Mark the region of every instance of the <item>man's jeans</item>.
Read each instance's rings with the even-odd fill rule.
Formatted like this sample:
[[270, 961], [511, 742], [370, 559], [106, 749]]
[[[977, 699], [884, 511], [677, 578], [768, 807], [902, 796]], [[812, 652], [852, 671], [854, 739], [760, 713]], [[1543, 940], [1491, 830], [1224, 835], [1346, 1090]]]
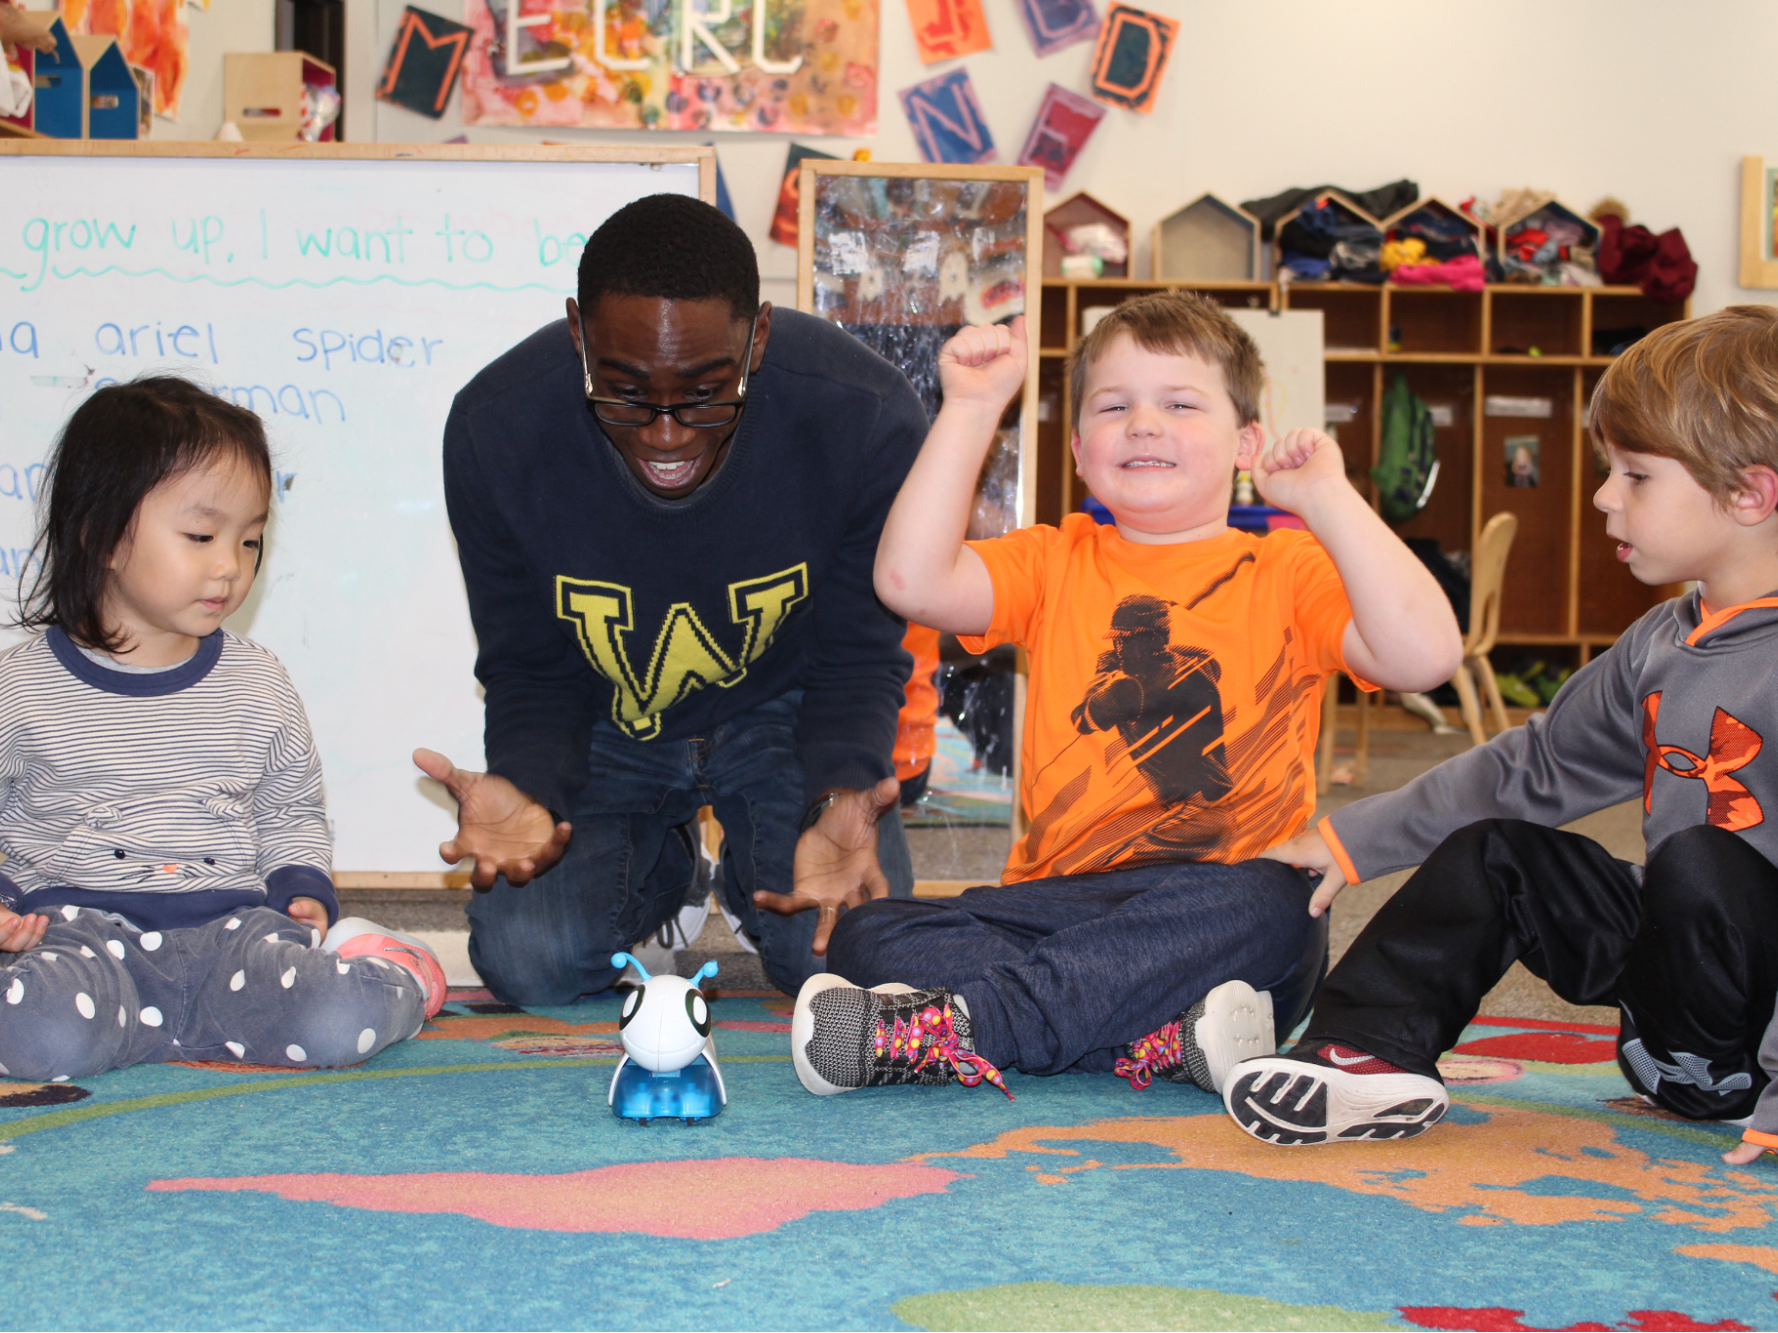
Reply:
[[1273, 995], [1277, 1036], [1283, 1041], [1306, 1014], [1327, 964], [1328, 916], [1309, 918], [1310, 883], [1302, 871], [1275, 861], [1255, 860], [1237, 864], [1173, 863], [975, 888], [945, 901], [875, 902], [843, 916], [832, 937], [829, 969], [862, 987], [898, 981], [919, 988], [942, 986], [963, 997], [971, 1018], [976, 1052], [996, 1065], [1035, 1074], [1108, 1071], [1130, 1043], [1171, 1021], [1220, 983], [1237, 978]]
[[[754, 907], [755, 889], [790, 894], [794, 853], [806, 804], [794, 735], [802, 691], [790, 691], [698, 737], [670, 742], [643, 742], [628, 738], [609, 722], [595, 724], [590, 743], [590, 780], [570, 813], [574, 834], [561, 863], [521, 888], [499, 879], [489, 893], [474, 895], [469, 907], [471, 960], [491, 992], [503, 1002], [529, 1006], [559, 1005], [608, 988], [619, 974], [610, 957], [656, 931], [679, 912], [696, 875], [692, 847], [679, 828], [695, 818], [698, 808], [710, 804], [724, 831], [723, 897], [757, 945], [768, 978], [790, 994], [825, 963], [810, 950], [818, 917], [813, 909], [787, 917]], [[912, 896], [912, 867], [898, 812], [892, 809], [879, 824], [878, 858], [895, 897]]]

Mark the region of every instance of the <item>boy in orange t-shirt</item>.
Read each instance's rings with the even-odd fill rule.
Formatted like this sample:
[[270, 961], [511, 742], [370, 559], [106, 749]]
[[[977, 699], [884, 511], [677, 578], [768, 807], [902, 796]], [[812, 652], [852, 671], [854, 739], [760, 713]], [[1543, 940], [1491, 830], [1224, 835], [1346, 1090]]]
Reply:
[[[1002, 1082], [1000, 1066], [1037, 1074], [1114, 1070], [1140, 1088], [1156, 1076], [1217, 1091], [1236, 1060], [1275, 1050], [1274, 1023], [1288, 1033], [1307, 1011], [1326, 961], [1326, 919], [1309, 916], [1310, 876], [1259, 853], [1302, 832], [1314, 809], [1312, 762], [1323, 682], [1338, 670], [1376, 686], [1418, 691], [1449, 678], [1462, 652], [1456, 623], [1438, 584], [1350, 486], [1335, 442], [1303, 429], [1266, 448], [1257, 412], [1264, 371], [1255, 344], [1218, 306], [1190, 294], [1159, 294], [1126, 301], [1082, 340], [1070, 368], [1077, 417], [1071, 446], [1081, 475], [1117, 522], [1103, 528], [1081, 513], [989, 541], [965, 542], [970, 495], [1003, 408], [1026, 378], [1023, 325], [963, 329], [939, 355], [944, 404], [885, 525], [876, 563], [876, 591], [893, 611], [960, 636], [972, 652], [1010, 641], [1026, 648], [1030, 664], [1020, 797], [1029, 829], [1014, 848], [1001, 882], [942, 901], [876, 901], [851, 911], [833, 931], [827, 973], [805, 982], [792, 1019], [793, 1058], [804, 1086], [824, 1095], [883, 1083]], [[1225, 523], [1235, 469], [1250, 469], [1262, 497], [1301, 515], [1310, 530], [1249, 537]]]

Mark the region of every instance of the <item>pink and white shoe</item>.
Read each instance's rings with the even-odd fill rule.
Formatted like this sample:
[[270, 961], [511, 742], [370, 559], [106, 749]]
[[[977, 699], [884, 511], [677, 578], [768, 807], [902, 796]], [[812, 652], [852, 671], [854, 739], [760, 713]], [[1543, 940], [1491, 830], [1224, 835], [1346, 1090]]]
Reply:
[[330, 929], [321, 947], [343, 958], [376, 958], [403, 967], [416, 978], [425, 997], [425, 1017], [430, 1018], [437, 1014], [445, 1001], [447, 986], [441, 964], [430, 948], [417, 937], [386, 928], [364, 918], [349, 917], [341, 919]]

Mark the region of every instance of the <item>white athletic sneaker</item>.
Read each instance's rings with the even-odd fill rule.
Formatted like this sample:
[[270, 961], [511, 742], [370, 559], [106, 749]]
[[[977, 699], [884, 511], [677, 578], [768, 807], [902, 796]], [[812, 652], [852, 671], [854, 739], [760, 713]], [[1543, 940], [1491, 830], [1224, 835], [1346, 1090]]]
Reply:
[[686, 904], [674, 918], [663, 924], [649, 943], [674, 951], [689, 947], [697, 941], [701, 935], [711, 910], [711, 895], [706, 891], [701, 897]]
[[867, 1086], [903, 1084], [993, 1083], [1011, 1098], [999, 1070], [974, 1052], [968, 1009], [960, 997], [943, 988], [920, 990], [896, 982], [865, 990], [834, 974], [815, 974], [802, 985], [794, 1008], [791, 1039], [794, 1065], [800, 1081], [809, 1092], [825, 1097]]
[[738, 945], [743, 951], [757, 956], [759, 952], [757, 944], [746, 931], [740, 917], [731, 912], [719, 895], [717, 905], [725, 922], [729, 927]]
[[400, 965], [416, 978], [425, 997], [425, 1017], [435, 1017], [445, 1001], [447, 985], [442, 967], [430, 947], [415, 936], [390, 929], [364, 918], [346, 917], [338, 920], [322, 941], [321, 947], [343, 958], [369, 957]]
[[1369, 1054], [1334, 1042], [1321, 1042], [1314, 1049], [1294, 1048], [1292, 1053], [1246, 1061], [1236, 1069], [1224, 1093], [1225, 1108], [1244, 1130], [1260, 1140], [1284, 1146], [1303, 1146], [1338, 1141], [1388, 1140], [1414, 1137], [1441, 1120], [1449, 1108], [1448, 1094], [1439, 1080], [1409, 1072]]
[[1208, 1092], [1221, 1093], [1230, 1073], [1239, 1062], [1276, 1052], [1272, 1000], [1269, 992], [1257, 992], [1247, 983], [1234, 979], [1217, 986], [1172, 1022], [1128, 1045], [1129, 1057], [1118, 1059], [1114, 1071], [1138, 1089], [1147, 1087], [1155, 1075], [1176, 1083], [1191, 1083]]

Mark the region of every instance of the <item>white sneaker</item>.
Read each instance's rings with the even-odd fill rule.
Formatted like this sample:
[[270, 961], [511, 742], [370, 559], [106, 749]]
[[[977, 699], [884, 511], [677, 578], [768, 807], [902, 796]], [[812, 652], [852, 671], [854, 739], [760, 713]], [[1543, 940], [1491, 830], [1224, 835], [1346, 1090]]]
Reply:
[[825, 1097], [862, 1087], [901, 1084], [939, 1085], [959, 1082], [969, 1087], [988, 1081], [1011, 1097], [1000, 1071], [974, 1052], [969, 1014], [963, 998], [944, 988], [918, 990], [901, 983], [888, 983], [866, 990], [834, 974], [815, 974], [802, 985], [793, 1012], [791, 1042], [794, 1068], [806, 1091]]
[[1269, 992], [1259, 992], [1243, 981], [1233, 980], [1216, 987], [1174, 1021], [1130, 1044], [1128, 1057], [1117, 1060], [1115, 1072], [1139, 1089], [1147, 1086], [1155, 1075], [1176, 1083], [1191, 1083], [1208, 1092], [1221, 1093], [1234, 1067], [1243, 1060], [1273, 1054], [1276, 1049], [1272, 1000]]
[[725, 899], [723, 870], [720, 859], [720, 852], [713, 858], [699, 843], [700, 855], [709, 860], [708, 873], [713, 887], [716, 905], [741, 950], [758, 957], [759, 951], [757, 943], [745, 930], [740, 917], [730, 911]]
[[723, 918], [733, 934], [738, 945], [743, 951], [757, 956], [759, 952], [757, 944], [745, 930], [740, 918], [729, 910], [725, 902], [718, 898], [717, 904]]
[[703, 931], [711, 910], [711, 896], [707, 891], [699, 900], [687, 903], [674, 918], [665, 923], [651, 940], [646, 942], [671, 950], [688, 948], [698, 940]]
[[444, 972], [434, 951], [422, 940], [413, 935], [387, 928], [365, 918], [344, 917], [335, 922], [320, 946], [342, 958], [366, 957], [397, 965], [407, 970], [419, 984], [425, 1003], [425, 1018], [434, 1017], [441, 1009], [447, 994], [447, 984]]
[[1319, 1042], [1311, 1051], [1299, 1045], [1289, 1055], [1272, 1055], [1243, 1063], [1233, 1074], [1224, 1093], [1225, 1107], [1238, 1124], [1254, 1138], [1283, 1146], [1301, 1146], [1340, 1141], [1386, 1141], [1414, 1137], [1440, 1121], [1449, 1109], [1449, 1096], [1439, 1080], [1412, 1073], [1362, 1051], [1332, 1042]]

